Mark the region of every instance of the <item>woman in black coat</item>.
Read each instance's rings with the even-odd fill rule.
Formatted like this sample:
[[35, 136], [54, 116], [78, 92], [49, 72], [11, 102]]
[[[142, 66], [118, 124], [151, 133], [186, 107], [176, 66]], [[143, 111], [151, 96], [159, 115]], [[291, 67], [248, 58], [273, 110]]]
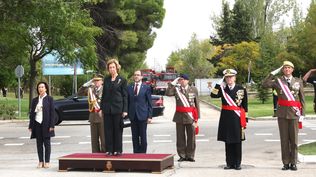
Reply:
[[218, 132], [218, 136], [217, 137], [218, 141], [222, 141], [225, 142], [226, 162], [227, 165], [223, 169], [232, 169], [241, 170], [241, 165], [240, 167], [242, 156], [242, 141], [245, 140], [244, 134], [244, 130], [246, 127], [246, 115], [245, 115], [248, 110], [247, 95], [246, 89], [239, 85], [235, 84], [237, 71], [231, 69], [227, 69], [223, 71], [225, 82], [216, 84], [215, 88], [212, 90], [211, 97], [214, 98], [221, 98], [222, 104], [222, 108], [220, 116]]
[[127, 101], [128, 97], [127, 92], [127, 81], [119, 75], [120, 67], [119, 62], [115, 59], [110, 59], [107, 63], [107, 68], [110, 76], [104, 78], [103, 87], [103, 93], [101, 101], [101, 109], [104, 116], [104, 127], [105, 135], [106, 155], [121, 155], [122, 149], [123, 117], [127, 116]]
[[[31, 104], [31, 108], [29, 116], [30, 121], [29, 122], [29, 126], [28, 128], [31, 133], [31, 139], [36, 138], [38, 157], [39, 159], [38, 168], [49, 168], [50, 164], [51, 144], [51, 140], [50, 142], [51, 137], [55, 136], [54, 129], [55, 122], [54, 115], [54, 109], [53, 98], [47, 94], [49, 88], [47, 83], [43, 82], [39, 82], [37, 85], [37, 90], [38, 96], [33, 99]], [[45, 148], [45, 154], [44, 152]], [[43, 148], [44, 145], [44, 149]]]

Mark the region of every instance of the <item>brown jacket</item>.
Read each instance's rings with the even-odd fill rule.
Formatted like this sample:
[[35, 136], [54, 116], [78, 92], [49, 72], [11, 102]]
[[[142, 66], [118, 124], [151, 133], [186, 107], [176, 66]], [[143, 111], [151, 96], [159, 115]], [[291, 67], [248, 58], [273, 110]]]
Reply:
[[[186, 89], [185, 95], [190, 105], [196, 107], [198, 111], [198, 118], [200, 118], [200, 110], [198, 96], [198, 92], [195, 86], [188, 86], [187, 91]], [[188, 115], [188, 113], [175, 112], [174, 116], [173, 121], [177, 123], [187, 124], [191, 124], [194, 122], [192, 118]], [[176, 91], [175, 86], [169, 83], [166, 91], [166, 95], [169, 96], [175, 96], [176, 102], [176, 106], [184, 106], [179, 97], [179, 96]]]
[[[302, 115], [305, 115], [305, 99], [304, 94], [303, 81], [299, 78], [293, 77], [290, 84], [289, 88], [296, 101], [300, 101], [300, 102], [302, 106]], [[279, 98], [285, 100], [287, 100], [287, 98], [278, 82], [277, 78], [273, 78], [275, 77], [271, 74], [263, 80], [262, 86], [266, 88], [273, 88], [277, 91], [278, 97]], [[286, 106], [282, 106], [278, 105], [278, 110], [277, 108], [276, 116], [280, 118], [293, 119], [298, 118], [295, 111], [293, 107]], [[287, 84], [287, 80], [286, 82], [284, 75], [278, 78], [285, 84]]]

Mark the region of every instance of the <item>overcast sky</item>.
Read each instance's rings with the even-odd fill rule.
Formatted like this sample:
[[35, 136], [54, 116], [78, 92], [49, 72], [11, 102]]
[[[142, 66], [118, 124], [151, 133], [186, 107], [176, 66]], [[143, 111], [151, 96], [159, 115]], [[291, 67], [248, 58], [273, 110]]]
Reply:
[[[211, 16], [217, 16], [221, 14], [221, 9], [222, 0], [164, 0], [164, 7], [166, 10], [166, 12], [162, 27], [156, 30], [157, 36], [155, 40], [154, 44], [152, 48], [148, 50], [147, 55], [146, 61], [149, 67], [158, 70], [162, 70], [165, 66], [168, 58], [171, 52], [186, 47], [193, 33], [196, 33], [198, 39], [208, 39], [211, 34], [214, 34], [214, 30], [212, 24]], [[296, 0], [302, 4], [302, 9], [304, 9], [305, 13], [310, 4], [310, 0]], [[234, 0], [227, 0], [232, 7]]]

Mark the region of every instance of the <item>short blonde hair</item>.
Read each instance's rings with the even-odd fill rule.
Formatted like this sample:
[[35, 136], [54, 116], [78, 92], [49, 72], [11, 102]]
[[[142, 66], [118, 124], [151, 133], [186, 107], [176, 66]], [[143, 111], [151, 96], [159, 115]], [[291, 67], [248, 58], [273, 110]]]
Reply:
[[107, 62], [107, 71], [109, 69], [109, 65], [113, 63], [115, 64], [117, 69], [117, 73], [119, 73], [121, 69], [121, 65], [120, 65], [118, 60], [113, 58], [111, 60], [110, 58]]

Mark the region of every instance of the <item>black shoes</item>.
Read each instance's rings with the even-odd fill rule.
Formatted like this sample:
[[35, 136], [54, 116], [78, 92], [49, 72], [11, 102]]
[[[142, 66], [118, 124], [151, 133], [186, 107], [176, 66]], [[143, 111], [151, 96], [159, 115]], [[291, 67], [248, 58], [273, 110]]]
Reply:
[[234, 169], [234, 166], [230, 166], [228, 165], [224, 167], [224, 170]]
[[282, 169], [283, 170], [289, 170], [290, 169], [289, 164], [285, 164]]
[[113, 156], [113, 153], [111, 152], [106, 152], [106, 155], [109, 156]]
[[180, 157], [178, 160], [178, 162], [186, 161], [186, 158]]
[[195, 162], [196, 161], [192, 158], [186, 158], [180, 157], [178, 160], [178, 162], [187, 161], [191, 162]]
[[224, 170], [234, 169], [237, 170], [241, 170], [242, 169], [240, 165], [228, 165], [224, 167]]
[[293, 171], [296, 171], [297, 169], [297, 168], [296, 164], [292, 164], [288, 165], [290, 164], [285, 164], [282, 169], [283, 170], [289, 170], [289, 169]]
[[114, 156], [118, 156], [122, 155], [122, 152], [114, 152]]
[[290, 167], [291, 170], [296, 171], [297, 169], [297, 168], [296, 164], [291, 164]]
[[187, 158], [186, 160], [191, 162], [195, 162], [196, 161], [192, 158]]

